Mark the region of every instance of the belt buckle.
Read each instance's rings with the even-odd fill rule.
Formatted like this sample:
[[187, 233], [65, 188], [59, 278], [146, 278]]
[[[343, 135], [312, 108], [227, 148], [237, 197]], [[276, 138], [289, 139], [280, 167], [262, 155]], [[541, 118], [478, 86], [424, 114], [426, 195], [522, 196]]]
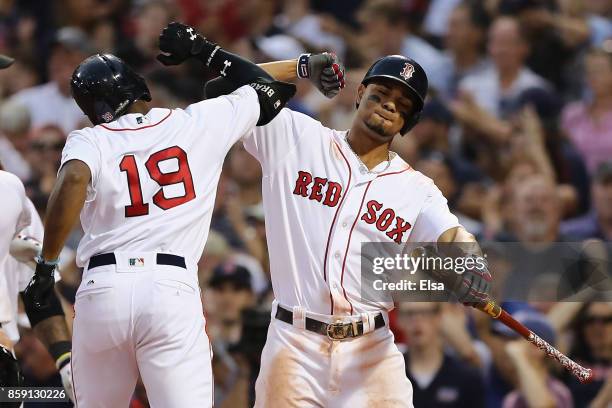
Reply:
[[331, 340], [341, 340], [346, 339], [349, 335], [349, 331], [352, 325], [344, 323], [337, 322], [328, 324], [326, 329], [327, 337]]

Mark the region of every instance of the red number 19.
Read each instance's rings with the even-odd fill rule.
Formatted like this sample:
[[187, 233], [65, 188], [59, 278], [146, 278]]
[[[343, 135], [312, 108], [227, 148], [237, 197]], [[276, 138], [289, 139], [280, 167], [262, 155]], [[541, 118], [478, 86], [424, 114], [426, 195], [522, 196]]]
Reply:
[[[153, 203], [164, 210], [170, 209], [190, 201], [196, 197], [193, 181], [187, 158], [186, 152], [178, 146], [175, 146], [159, 151], [151, 155], [145, 163], [149, 176], [162, 187], [153, 196]], [[142, 189], [141, 190], [140, 177], [134, 155], [125, 155], [121, 161], [119, 166], [121, 171], [126, 173], [131, 204], [125, 207], [125, 217], [133, 217], [145, 215], [149, 214], [149, 204], [143, 202]], [[185, 192], [183, 196], [167, 198], [165, 197], [163, 187], [181, 183]], [[173, 172], [163, 173], [159, 167], [159, 162], [170, 159], [177, 159], [178, 163], [178, 170]]]

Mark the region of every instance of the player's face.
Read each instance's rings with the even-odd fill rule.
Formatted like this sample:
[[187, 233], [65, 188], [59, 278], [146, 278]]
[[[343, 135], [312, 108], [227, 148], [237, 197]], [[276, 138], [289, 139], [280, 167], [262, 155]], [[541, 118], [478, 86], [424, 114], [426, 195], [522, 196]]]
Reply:
[[368, 129], [370, 134], [374, 136], [378, 140], [386, 142], [391, 140], [400, 131], [413, 109], [413, 103], [408, 94], [404, 86], [392, 80], [383, 80], [373, 81], [366, 86], [361, 85], [358, 90], [358, 95], [359, 107], [357, 113], [357, 121]]

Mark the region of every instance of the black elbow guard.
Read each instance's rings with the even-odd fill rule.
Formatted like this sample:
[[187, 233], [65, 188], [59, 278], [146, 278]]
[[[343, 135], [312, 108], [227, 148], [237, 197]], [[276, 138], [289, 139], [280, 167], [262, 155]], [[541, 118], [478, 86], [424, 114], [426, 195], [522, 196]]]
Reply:
[[204, 98], [209, 99], [224, 95], [228, 95], [240, 87], [240, 85], [220, 76], [216, 78], [211, 80], [205, 83], [204, 94]]
[[267, 124], [279, 113], [296, 91], [296, 86], [290, 83], [279, 81], [270, 80], [265, 78], [258, 78], [249, 84], [258, 94], [260, 109], [260, 115], [256, 126], [262, 126]]
[[47, 300], [48, 304], [44, 307], [38, 307], [32, 302], [28, 300], [28, 297], [23, 295], [22, 291], [21, 296], [24, 303], [26, 315], [27, 315], [32, 327], [36, 327], [36, 324], [52, 316], [64, 316], [64, 312], [58, 297], [54, 290], [51, 290]]

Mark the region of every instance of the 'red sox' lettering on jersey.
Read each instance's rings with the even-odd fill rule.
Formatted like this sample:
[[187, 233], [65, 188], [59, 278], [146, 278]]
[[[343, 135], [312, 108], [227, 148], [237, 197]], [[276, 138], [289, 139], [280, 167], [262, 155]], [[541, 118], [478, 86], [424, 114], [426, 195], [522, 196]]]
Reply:
[[308, 172], [299, 170], [293, 194], [308, 198], [320, 202], [324, 205], [331, 207], [335, 207], [338, 203], [342, 193], [342, 186], [336, 182], [330, 181], [326, 178], [318, 177], [314, 177]]
[[354, 154], [346, 140], [347, 131], [338, 131], [326, 128], [308, 116], [285, 109], [267, 126], [259, 127], [242, 140], [246, 149], [260, 161], [263, 173], [262, 187], [272, 284], [277, 302], [288, 307], [300, 306], [311, 312], [329, 315], [348, 315], [392, 309], [394, 302], [365, 300], [361, 295], [361, 243], [366, 242], [393, 242], [398, 245], [408, 242], [435, 242], [443, 231], [459, 224], [457, 218], [451, 214], [443, 196], [431, 180], [412, 168], [396, 154], [391, 154], [390, 161], [382, 163], [369, 171]]
[[390, 208], [385, 208], [382, 212], [380, 211], [383, 207], [383, 204], [375, 200], [370, 200], [366, 205], [366, 210], [361, 217], [362, 220], [369, 224], [374, 224], [379, 231], [386, 232], [386, 235], [398, 244], [402, 243], [402, 240], [405, 232], [411, 228], [411, 224], [403, 219], [402, 217], [396, 215], [396, 212]]

